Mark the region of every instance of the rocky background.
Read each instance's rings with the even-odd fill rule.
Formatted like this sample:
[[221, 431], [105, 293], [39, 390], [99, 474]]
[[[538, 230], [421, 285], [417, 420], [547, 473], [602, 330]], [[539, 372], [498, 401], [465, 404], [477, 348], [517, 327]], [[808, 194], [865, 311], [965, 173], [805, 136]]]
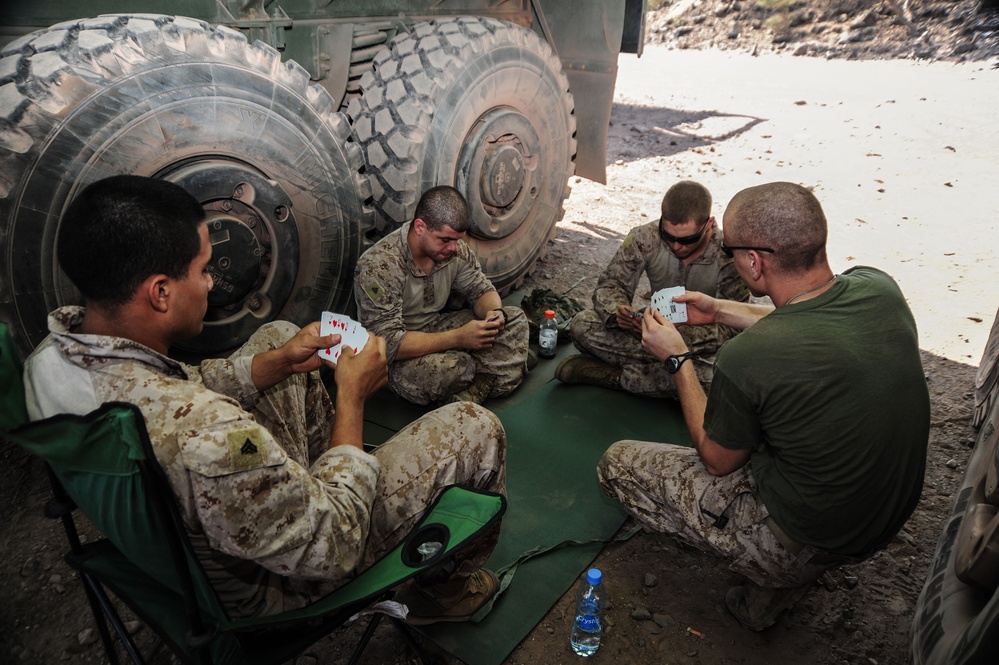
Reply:
[[647, 24], [647, 42], [675, 48], [684, 48], [785, 52], [801, 55], [834, 58], [869, 59], [985, 60], [999, 55], [999, 0], [815, 0], [808, 2], [779, 0], [650, 0]]

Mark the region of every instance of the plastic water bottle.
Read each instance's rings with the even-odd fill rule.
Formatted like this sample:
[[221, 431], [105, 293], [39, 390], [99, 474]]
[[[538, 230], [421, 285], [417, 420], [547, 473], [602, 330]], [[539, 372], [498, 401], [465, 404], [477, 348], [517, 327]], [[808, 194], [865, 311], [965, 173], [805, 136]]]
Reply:
[[588, 657], [594, 654], [599, 648], [602, 630], [601, 615], [606, 599], [605, 591], [602, 582], [602, 574], [599, 569], [593, 568], [588, 570], [584, 581], [580, 583], [576, 596], [576, 614], [570, 637], [571, 648], [578, 655]]
[[545, 310], [544, 317], [540, 324], [539, 339], [539, 355], [543, 358], [555, 358], [558, 338], [558, 331], [554, 310]]

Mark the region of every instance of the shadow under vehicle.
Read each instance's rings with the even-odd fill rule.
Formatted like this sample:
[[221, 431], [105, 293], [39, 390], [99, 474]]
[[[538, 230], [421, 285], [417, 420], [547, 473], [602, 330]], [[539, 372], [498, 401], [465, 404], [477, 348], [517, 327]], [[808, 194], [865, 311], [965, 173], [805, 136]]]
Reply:
[[50, 1], [5, 0], [0, 9], [0, 320], [11, 325], [20, 351], [25, 354], [46, 335], [46, 313], [80, 298], [57, 266], [55, 244], [60, 214], [82, 187], [105, 176], [128, 172], [178, 182], [201, 201], [208, 214], [215, 282], [203, 333], [175, 352], [194, 357], [222, 354], [242, 343], [259, 325], [279, 318], [303, 325], [325, 310], [350, 311], [353, 272], [357, 256], [376, 239], [411, 218], [421, 192], [437, 184], [455, 185], [469, 200], [474, 221], [468, 238], [485, 272], [503, 294], [517, 287], [544, 253], [562, 214], [572, 174], [605, 183], [605, 146], [619, 52], [640, 54], [644, 36], [645, 0], [132, 0]]
[[923, 588], [917, 601], [912, 625], [910, 659], [911, 665], [991, 665], [999, 661], [999, 311], [997, 313], [976, 378], [975, 409], [972, 425], [979, 428], [974, 449], [942, 532]]

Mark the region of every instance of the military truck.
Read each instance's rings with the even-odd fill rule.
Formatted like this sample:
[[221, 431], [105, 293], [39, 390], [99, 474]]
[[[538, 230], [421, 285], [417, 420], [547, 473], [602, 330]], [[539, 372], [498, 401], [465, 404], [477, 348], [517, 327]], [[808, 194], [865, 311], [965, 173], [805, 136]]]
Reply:
[[979, 428], [973, 451], [951, 505], [951, 512], [945, 520], [924, 584], [916, 604], [911, 630], [910, 665], [991, 665], [999, 661], [999, 310], [996, 315], [976, 377], [975, 402], [972, 425]]
[[15, 332], [19, 348], [26, 353], [46, 334], [46, 312], [80, 298], [56, 264], [55, 239], [61, 213], [84, 185], [111, 174], [131, 173], [178, 182], [200, 200], [208, 215], [215, 282], [203, 333], [177, 352], [196, 357], [222, 354], [238, 345], [262, 323], [278, 318], [304, 324], [324, 310], [351, 311], [351, 280], [357, 256], [377, 238], [411, 218], [421, 192], [437, 184], [453, 184], [468, 198], [474, 220], [468, 237], [485, 272], [504, 294], [519, 285], [545, 251], [563, 211], [572, 175], [605, 182], [605, 145], [619, 53], [642, 52], [645, 0], [89, 0], [5, 0], [0, 11], [0, 316]]

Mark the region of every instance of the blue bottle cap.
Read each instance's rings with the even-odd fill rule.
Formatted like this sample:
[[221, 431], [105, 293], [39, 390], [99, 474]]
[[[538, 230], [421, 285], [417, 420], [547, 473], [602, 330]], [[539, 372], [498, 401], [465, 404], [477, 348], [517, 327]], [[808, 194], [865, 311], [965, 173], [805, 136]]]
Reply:
[[602, 579], [602, 574], [600, 570], [595, 568], [592, 568], [587, 571], [586, 579], [588, 584], [595, 586], [601, 583]]

